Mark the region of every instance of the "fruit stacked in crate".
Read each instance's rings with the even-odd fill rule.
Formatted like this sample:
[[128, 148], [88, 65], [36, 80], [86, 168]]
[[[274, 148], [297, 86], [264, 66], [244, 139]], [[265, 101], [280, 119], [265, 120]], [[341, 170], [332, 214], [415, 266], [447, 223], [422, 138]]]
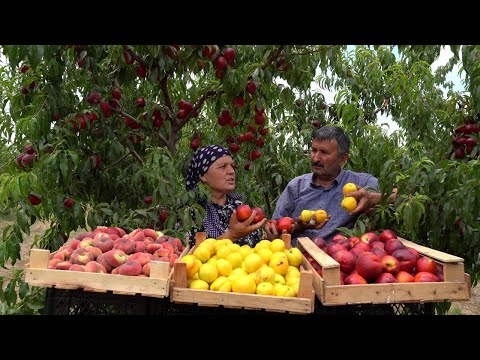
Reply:
[[305, 255], [305, 265], [311, 270], [317, 271], [313, 275], [312, 282], [316, 295], [323, 305], [331, 306], [357, 304], [395, 304], [417, 302], [465, 301], [471, 299], [470, 276], [464, 272], [464, 260], [460, 257], [423, 246], [397, 236], [393, 230], [387, 229], [376, 232], [368, 232], [359, 236], [349, 236], [337, 235], [328, 246], [322, 238], [298, 238], [298, 246]]
[[92, 231], [79, 234], [76, 238], [69, 241], [57, 251], [51, 255], [48, 264], [48, 269], [115, 274], [131, 276], [141, 276], [148, 277], [150, 273], [150, 261], [168, 262], [171, 270], [174, 263], [181, 255], [185, 248], [180, 238], [171, 237], [160, 232], [149, 228], [142, 229], [138, 228], [127, 234], [123, 228], [99, 226]]
[[210, 238], [203, 241], [194, 249], [192, 253], [184, 256], [180, 261], [185, 262], [187, 274], [187, 286], [192, 289], [278, 296], [291, 297], [297, 297], [300, 281], [300, 268], [303, 258], [301, 251], [297, 248], [286, 249], [285, 243], [282, 239], [262, 240], [253, 248], [247, 245], [240, 246], [227, 239], [217, 240]]
[[[404, 242], [400, 241], [394, 231], [390, 229], [384, 229], [378, 234], [374, 232], [367, 232], [358, 237], [354, 236], [350, 237], [340, 234], [335, 235], [332, 242], [328, 246], [323, 238], [313, 238], [312, 241], [332, 258], [340, 264], [340, 284], [345, 285], [375, 283], [420, 282], [444, 282], [443, 267], [432, 259], [421, 254], [412, 247], [405, 246]], [[322, 268], [309, 254], [305, 254], [306, 258], [317, 272], [322, 276]]]

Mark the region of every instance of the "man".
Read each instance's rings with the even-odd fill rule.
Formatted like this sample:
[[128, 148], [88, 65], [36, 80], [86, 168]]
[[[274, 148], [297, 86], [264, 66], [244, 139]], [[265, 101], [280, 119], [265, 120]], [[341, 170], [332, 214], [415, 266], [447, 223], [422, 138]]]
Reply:
[[[359, 214], [363, 211], [379, 203], [382, 195], [378, 192], [370, 192], [365, 189], [378, 191], [378, 179], [367, 173], [359, 173], [342, 169], [349, 156], [350, 140], [341, 128], [334, 126], [325, 126], [316, 130], [313, 137], [310, 156], [313, 172], [299, 176], [290, 181], [278, 200], [272, 218], [277, 219], [287, 216], [297, 220], [292, 231], [292, 246], [296, 246], [296, 237], [312, 237], [320, 236], [330, 243], [339, 226], [352, 228]], [[299, 218], [302, 210], [317, 210], [322, 209], [327, 212], [328, 218], [323, 223], [315, 225], [302, 223]], [[350, 212], [345, 211], [340, 205], [344, 197], [343, 186], [348, 183], [357, 184], [357, 191], [345, 194], [354, 197], [357, 201], [357, 207]], [[271, 239], [279, 236], [276, 228], [267, 224], [266, 229], [267, 237]], [[396, 194], [395, 190], [390, 197], [394, 199]]]

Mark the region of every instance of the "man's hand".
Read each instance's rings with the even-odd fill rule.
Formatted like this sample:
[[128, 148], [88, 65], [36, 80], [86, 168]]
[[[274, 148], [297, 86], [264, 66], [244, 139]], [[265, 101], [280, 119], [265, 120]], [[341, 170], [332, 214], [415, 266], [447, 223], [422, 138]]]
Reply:
[[280, 235], [276, 227], [273, 222], [268, 222], [268, 220], [265, 226], [266, 239], [271, 240], [278, 238], [280, 238]]
[[[352, 215], [356, 215], [370, 208], [379, 204], [381, 200], [381, 192], [368, 192], [363, 188], [357, 185], [357, 191], [348, 193], [345, 195], [354, 197], [357, 201], [357, 207], [348, 214]], [[397, 188], [394, 188], [388, 198], [388, 202], [392, 203], [396, 200], [397, 192]]]
[[[321, 223], [317, 223], [316, 221], [312, 222], [312, 221], [306, 223], [302, 221], [300, 216], [296, 219], [295, 228], [295, 230], [291, 232], [293, 233], [294, 232], [299, 233], [309, 229], [318, 229], [316, 230], [323, 228], [328, 221], [331, 217], [331, 215], [328, 215], [326, 219], [322, 222]], [[316, 220], [313, 218], [312, 216], [312, 220]]]
[[359, 186], [357, 186], [357, 191], [351, 192], [346, 194], [345, 196], [348, 197], [350, 196], [355, 198], [357, 201], [357, 207], [350, 212], [348, 213], [351, 215], [356, 215], [364, 211], [370, 207], [373, 206], [370, 202], [369, 194], [374, 194], [368, 192], [363, 188]]

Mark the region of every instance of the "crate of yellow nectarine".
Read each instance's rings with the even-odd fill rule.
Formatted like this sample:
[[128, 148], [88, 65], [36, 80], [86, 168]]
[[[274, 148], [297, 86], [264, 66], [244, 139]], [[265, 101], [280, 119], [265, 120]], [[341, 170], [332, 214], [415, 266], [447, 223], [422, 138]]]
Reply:
[[286, 234], [282, 238], [271, 241], [263, 240], [253, 249], [246, 245], [240, 246], [228, 240], [205, 239], [205, 233], [197, 233], [195, 246], [181, 259], [175, 262], [170, 294], [170, 301], [177, 303], [197, 304], [201, 306], [233, 308], [302, 314], [312, 313], [314, 309], [315, 294], [312, 285], [312, 271], [305, 269], [306, 263], [304, 256], [298, 249], [290, 247], [290, 235]]
[[307, 268], [313, 271], [313, 285], [316, 295], [323, 305], [380, 304], [423, 302], [463, 301], [471, 299], [471, 287], [469, 275], [464, 272], [464, 264], [462, 258], [423, 246], [399, 237], [391, 229], [385, 229], [378, 234], [374, 232], [368, 232], [358, 237], [353, 236], [349, 238], [339, 233], [328, 246], [322, 238], [298, 238], [298, 246], [307, 260]]
[[76, 239], [72, 239], [52, 254], [49, 250], [35, 249], [31, 250], [29, 262], [26, 266], [25, 273], [25, 281], [31, 285], [69, 289], [82, 289], [86, 291], [102, 292], [111, 291], [117, 294], [131, 295], [136, 294], [162, 298], [168, 296], [173, 269], [174, 262], [188, 252], [189, 248], [184, 246], [180, 239], [168, 236], [150, 229], [136, 229], [128, 234], [121, 228], [99, 226], [91, 232], [79, 234]]

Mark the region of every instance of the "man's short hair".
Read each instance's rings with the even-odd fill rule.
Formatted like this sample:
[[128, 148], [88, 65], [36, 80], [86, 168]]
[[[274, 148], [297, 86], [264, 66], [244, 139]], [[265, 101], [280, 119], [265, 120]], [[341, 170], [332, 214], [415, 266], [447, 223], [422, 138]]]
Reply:
[[344, 131], [340, 127], [336, 126], [324, 126], [319, 128], [315, 131], [313, 136], [313, 140], [317, 140], [322, 141], [335, 139], [337, 142], [339, 155], [348, 154], [351, 142], [349, 138]]

